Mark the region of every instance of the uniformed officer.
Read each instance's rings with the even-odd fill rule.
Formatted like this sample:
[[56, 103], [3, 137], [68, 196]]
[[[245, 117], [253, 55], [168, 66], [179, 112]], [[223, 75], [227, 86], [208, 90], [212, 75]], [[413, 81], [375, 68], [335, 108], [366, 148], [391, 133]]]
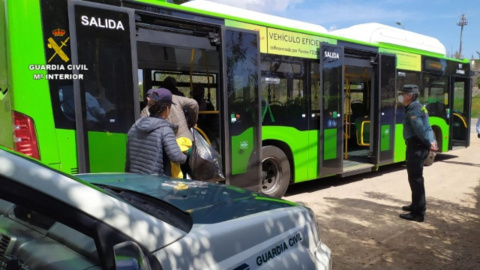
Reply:
[[433, 132], [429, 123], [428, 114], [427, 109], [416, 100], [419, 95], [419, 89], [417, 85], [408, 84], [403, 86], [403, 90], [399, 92], [398, 101], [405, 106], [404, 128], [403, 135], [407, 145], [406, 152], [406, 163], [408, 179], [412, 194], [411, 204], [401, 208], [410, 213], [400, 214], [400, 218], [413, 221], [423, 222], [426, 209], [426, 204], [423, 171], [423, 164], [424, 160], [428, 155], [430, 150], [435, 151], [439, 150], [433, 136]]

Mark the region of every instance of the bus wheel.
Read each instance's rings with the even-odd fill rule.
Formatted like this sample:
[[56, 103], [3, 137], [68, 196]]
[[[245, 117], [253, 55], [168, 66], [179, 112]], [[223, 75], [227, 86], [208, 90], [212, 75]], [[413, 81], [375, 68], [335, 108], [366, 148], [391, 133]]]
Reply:
[[283, 151], [278, 148], [274, 146], [263, 146], [262, 149], [262, 181], [261, 192], [267, 195], [274, 197], [281, 198], [285, 193], [289, 185], [290, 181], [290, 165], [286, 155]]

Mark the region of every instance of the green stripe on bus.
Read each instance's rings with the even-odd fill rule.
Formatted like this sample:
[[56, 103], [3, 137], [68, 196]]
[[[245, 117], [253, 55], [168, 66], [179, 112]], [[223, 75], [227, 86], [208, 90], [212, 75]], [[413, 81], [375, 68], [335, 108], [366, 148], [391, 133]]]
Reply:
[[324, 132], [324, 138], [323, 142], [324, 148], [324, 160], [329, 160], [338, 158], [337, 157], [337, 143], [338, 145], [337, 138], [337, 129], [335, 128], [333, 129], [325, 129]]
[[[106, 132], [88, 132], [90, 167], [90, 172], [125, 172], [126, 151], [127, 134], [123, 134]], [[111, 149], [116, 149], [115, 153], [112, 153]]]
[[242, 133], [236, 136], [231, 136], [231, 159], [232, 175], [240, 174], [247, 172], [249, 160], [254, 148], [254, 139], [253, 128], [248, 128]]
[[296, 183], [308, 180], [315, 179], [317, 175], [317, 167], [318, 161], [317, 157], [318, 147], [318, 130], [306, 131], [301, 131], [293, 127], [281, 126], [262, 126], [262, 141], [269, 141], [275, 144], [283, 144], [292, 154], [293, 169], [294, 175], [294, 180]]
[[56, 129], [56, 135], [58, 146], [60, 158], [60, 165], [59, 169], [64, 172], [70, 174], [78, 172], [78, 166], [76, 152], [77, 152], [76, 145], [76, 134], [75, 130], [60, 129]]
[[381, 128], [381, 139], [380, 149], [381, 151], [385, 151], [390, 150], [390, 135], [391, 131], [390, 129], [390, 125], [382, 125]]

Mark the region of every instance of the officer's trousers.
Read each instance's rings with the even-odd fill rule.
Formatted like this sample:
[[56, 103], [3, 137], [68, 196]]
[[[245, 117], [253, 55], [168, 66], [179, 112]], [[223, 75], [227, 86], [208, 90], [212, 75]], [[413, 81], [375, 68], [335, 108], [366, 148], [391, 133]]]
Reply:
[[407, 143], [406, 158], [406, 164], [408, 176], [408, 179], [412, 194], [411, 205], [412, 210], [412, 214], [419, 215], [424, 215], [426, 210], [426, 206], [425, 191], [423, 174], [424, 160], [429, 154], [429, 149], [421, 143], [413, 142]]

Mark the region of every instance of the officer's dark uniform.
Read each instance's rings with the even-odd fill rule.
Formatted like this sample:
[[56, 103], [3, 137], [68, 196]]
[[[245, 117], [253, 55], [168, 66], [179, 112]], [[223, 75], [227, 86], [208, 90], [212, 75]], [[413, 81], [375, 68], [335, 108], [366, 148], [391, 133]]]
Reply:
[[[412, 202], [410, 208], [404, 207], [405, 210], [409, 210], [416, 221], [422, 221], [426, 210], [426, 205], [423, 172], [423, 165], [424, 159], [428, 156], [431, 143], [434, 142], [433, 133], [428, 120], [428, 113], [425, 107], [421, 105], [418, 101], [414, 100], [405, 108], [404, 128], [403, 135], [407, 145], [406, 154], [406, 164], [409, 182], [412, 193]], [[404, 92], [409, 92], [408, 90], [404, 90]]]

